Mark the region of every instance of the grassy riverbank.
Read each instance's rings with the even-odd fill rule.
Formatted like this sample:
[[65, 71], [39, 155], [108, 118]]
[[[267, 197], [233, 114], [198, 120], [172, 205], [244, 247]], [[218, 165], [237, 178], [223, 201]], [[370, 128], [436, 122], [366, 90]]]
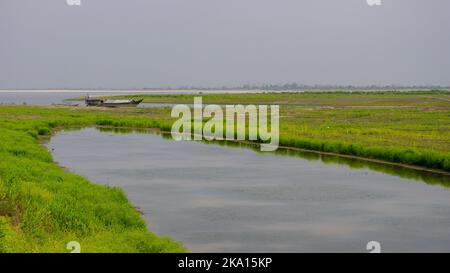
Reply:
[[185, 250], [182, 245], [169, 238], [160, 237], [150, 232], [139, 214], [127, 199], [121, 189], [94, 184], [84, 178], [66, 171], [53, 162], [51, 154], [39, 144], [57, 128], [69, 126], [84, 126], [101, 124], [106, 120], [115, 120], [123, 125], [142, 127], [154, 127], [159, 125], [144, 118], [120, 118], [116, 115], [99, 111], [81, 110], [62, 108], [16, 107], [0, 107], [0, 252], [70, 252], [66, 248], [66, 244], [71, 241], [78, 241], [81, 245], [81, 252], [179, 252]]
[[[163, 238], [149, 232], [144, 222], [120, 189], [97, 185], [56, 165], [47, 149], [39, 144], [60, 128], [78, 126], [104, 126], [170, 129], [173, 121], [170, 117], [170, 108], [116, 109], [69, 107], [0, 106], [0, 251], [9, 252], [67, 252], [65, 246], [68, 241], [79, 241], [83, 252], [160, 252], [185, 251], [180, 244], [168, 238]], [[324, 94], [318, 97], [324, 101], [309, 105], [285, 105], [281, 107], [280, 132], [280, 145], [358, 156], [414, 165], [450, 172], [450, 96], [444, 92], [427, 92], [411, 94], [389, 94], [391, 102], [360, 94], [345, 94], [332, 106]], [[183, 102], [193, 103], [192, 95]], [[344, 101], [352, 102], [352, 105], [344, 105]], [[249, 102], [242, 99], [239, 103]], [[216, 101], [221, 105], [225, 101]], [[210, 102], [204, 98], [204, 103]]]
[[[280, 144], [284, 146], [350, 155], [383, 160], [397, 163], [421, 166], [428, 168], [450, 171], [450, 92], [441, 90], [407, 92], [318, 92], [296, 93], [242, 94], [202, 94], [203, 104], [282, 104], [280, 127]], [[145, 102], [164, 103], [183, 103], [192, 104], [194, 97], [200, 95], [171, 95], [135, 95], [119, 96], [114, 98], [143, 98]]]

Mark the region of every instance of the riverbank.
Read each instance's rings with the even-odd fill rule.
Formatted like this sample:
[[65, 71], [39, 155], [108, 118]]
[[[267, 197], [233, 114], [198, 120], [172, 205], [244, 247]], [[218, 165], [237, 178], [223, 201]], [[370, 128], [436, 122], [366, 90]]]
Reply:
[[[169, 136], [154, 130], [131, 130], [101, 127], [59, 131], [47, 144], [55, 160], [72, 171], [98, 183], [111, 185], [122, 188], [131, 202], [142, 210], [144, 218], [157, 233], [171, 236], [184, 243], [192, 252], [256, 252], [260, 251], [295, 252], [319, 251], [324, 252], [340, 249], [358, 252], [365, 250], [366, 230], [382, 230], [376, 237], [385, 242], [397, 242], [386, 251], [399, 251], [404, 244], [398, 241], [407, 242], [410, 250], [449, 248], [450, 230], [443, 228], [449, 218], [450, 200], [450, 177], [398, 167], [391, 164], [382, 164], [332, 155], [281, 149], [275, 153], [260, 153], [258, 145], [238, 142], [212, 142], [174, 141]], [[411, 220], [419, 234], [405, 235], [404, 231], [411, 228]], [[339, 232], [344, 225], [346, 232]], [[304, 242], [308, 240], [314, 240], [309, 244]], [[430, 232], [423, 233], [424, 228]]]
[[[59, 129], [74, 126], [105, 126], [139, 128], [157, 128], [169, 132], [173, 121], [170, 117], [170, 108], [136, 108], [122, 109], [20, 106], [0, 106], [0, 216], [0, 252], [66, 252], [66, 243], [70, 241], [80, 241], [83, 252], [177, 252], [186, 250], [180, 244], [169, 238], [162, 238], [150, 232], [139, 214], [120, 189], [96, 185], [77, 175], [69, 173], [58, 166], [48, 151], [39, 144]], [[420, 100], [408, 107], [379, 108], [375, 107], [353, 108], [310, 106], [281, 106], [280, 145], [298, 148], [358, 156], [435, 169], [448, 172], [450, 168], [450, 102], [445, 101], [447, 94], [439, 95], [439, 99], [434, 99], [424, 106]]]
[[[427, 168], [450, 171], [450, 92], [445, 90], [415, 90], [417, 91], [351, 92], [317, 92], [295, 93], [239, 94], [202, 94], [203, 104], [282, 104], [280, 126], [280, 145], [289, 147], [348, 155], [387, 161], [401, 164], [414, 165]], [[142, 99], [149, 103], [181, 103], [192, 104], [196, 94], [170, 95], [130, 95], [107, 98]]]
[[48, 107], [2, 107], [0, 112], [0, 252], [70, 252], [66, 248], [66, 244], [71, 241], [78, 241], [81, 245], [81, 252], [182, 252], [186, 251], [182, 245], [171, 238], [161, 237], [149, 231], [139, 212], [130, 203], [121, 189], [108, 187], [95, 184], [78, 175], [70, 173], [58, 166], [47, 149], [39, 144], [60, 128], [72, 125], [84, 126], [95, 124], [108, 117], [136, 127], [154, 127], [154, 124], [145, 120], [121, 120], [117, 117], [97, 110], [74, 111], [68, 108]]

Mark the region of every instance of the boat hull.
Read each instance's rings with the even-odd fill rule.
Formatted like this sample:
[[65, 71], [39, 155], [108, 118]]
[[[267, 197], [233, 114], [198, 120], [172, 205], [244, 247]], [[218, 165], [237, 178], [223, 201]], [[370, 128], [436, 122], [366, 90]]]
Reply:
[[144, 100], [142, 99], [138, 100], [120, 101], [112, 101], [97, 99], [86, 99], [86, 106], [111, 107], [111, 108], [118, 107], [136, 107]]

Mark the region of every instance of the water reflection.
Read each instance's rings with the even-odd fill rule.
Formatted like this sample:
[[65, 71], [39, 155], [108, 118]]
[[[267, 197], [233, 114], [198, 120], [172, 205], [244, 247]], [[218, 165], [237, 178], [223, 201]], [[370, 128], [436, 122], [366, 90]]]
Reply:
[[[298, 157], [306, 160], [313, 161], [318, 160], [326, 164], [332, 164], [345, 165], [354, 169], [367, 169], [392, 175], [407, 179], [411, 179], [424, 182], [430, 185], [439, 185], [450, 189], [450, 175], [447, 175], [420, 170], [388, 164], [363, 160], [355, 158], [344, 157], [326, 154], [284, 148], [280, 148], [275, 151], [270, 153], [281, 156]], [[102, 132], [110, 132], [122, 134], [143, 133], [158, 133], [163, 139], [172, 140], [172, 137], [170, 133], [156, 131], [151, 129], [129, 128], [96, 128]], [[259, 147], [257, 144], [253, 144], [230, 141], [203, 141], [204, 144], [220, 145], [232, 148], [241, 148], [250, 149], [257, 153], [268, 153], [266, 152], [261, 152]]]
[[366, 252], [367, 241], [380, 241], [384, 252], [412, 251], [431, 252], [450, 251], [450, 190], [442, 187], [434, 187], [400, 177], [398, 170], [392, 175], [369, 169], [367, 163], [353, 165], [346, 160], [335, 160], [317, 154], [280, 150], [277, 154], [252, 152], [252, 146], [235, 143], [216, 143], [180, 142], [170, 141], [170, 135], [147, 134], [147, 130], [89, 129], [74, 131], [61, 131], [47, 143], [55, 160], [71, 171], [84, 176], [93, 182], [122, 188], [134, 206], [139, 207], [151, 230], [159, 234], [171, 236], [182, 242], [193, 252]]

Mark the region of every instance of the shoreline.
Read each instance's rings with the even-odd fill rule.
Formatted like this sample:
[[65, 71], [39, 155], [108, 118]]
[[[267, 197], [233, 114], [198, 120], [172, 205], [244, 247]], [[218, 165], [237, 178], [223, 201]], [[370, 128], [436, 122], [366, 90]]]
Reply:
[[[3, 230], [7, 230], [7, 236], [0, 239], [0, 246], [4, 241], [8, 252], [19, 251], [64, 252], [64, 243], [80, 237], [85, 252], [137, 252], [182, 251], [181, 246], [171, 239], [165, 239], [151, 233], [133, 204], [125, 197], [121, 189], [101, 186], [74, 173], [65, 171], [51, 156], [51, 152], [41, 145], [47, 141], [58, 131], [64, 129], [90, 127], [141, 130], [154, 130], [162, 133], [170, 131], [173, 121], [167, 117], [168, 109], [160, 108], [136, 109], [80, 109], [68, 106], [0, 106], [0, 131], [0, 153], [5, 159], [0, 162], [0, 193], [6, 196], [4, 213], [0, 215], [0, 236]], [[289, 150], [305, 151], [322, 155], [328, 155], [382, 164], [386, 166], [395, 166], [418, 171], [428, 171], [429, 176], [427, 184], [448, 184], [440, 177], [449, 175], [427, 168], [351, 155], [289, 146], [284, 144], [289, 143], [327, 149], [339, 148], [346, 149], [345, 145], [334, 147], [333, 142], [321, 141], [309, 135], [303, 136], [310, 138], [300, 139], [301, 135], [288, 135], [297, 131], [297, 127], [288, 127], [286, 133], [286, 139], [280, 138], [280, 146]], [[426, 123], [437, 115], [421, 111], [411, 111], [408, 115], [421, 117]], [[403, 119], [405, 110], [391, 112], [391, 117]], [[400, 148], [390, 151], [390, 155], [400, 155], [408, 146]], [[443, 158], [447, 160], [446, 153], [437, 153], [438, 158], [430, 158], [432, 163]], [[358, 145], [353, 148], [365, 147], [363, 138], [352, 143]], [[423, 160], [428, 159], [427, 154], [421, 154], [422, 150], [414, 150]], [[399, 173], [399, 176], [411, 179], [415, 177], [408, 173]], [[329, 112], [318, 111], [319, 121]], [[440, 111], [437, 116], [444, 123], [446, 116]], [[42, 241], [35, 240], [32, 234], [40, 234]], [[35, 215], [46, 215], [44, 219], [34, 219]], [[20, 224], [25, 222], [29, 224], [25, 230]], [[146, 247], [137, 249], [137, 245], [141, 242]], [[411, 123], [418, 126], [416, 130], [421, 130], [420, 123]], [[359, 111], [357, 113], [356, 120], [360, 121]], [[112, 236], [118, 241], [109, 242]], [[384, 113], [371, 110], [373, 114]], [[364, 150], [364, 153], [377, 151]], [[308, 113], [300, 112], [302, 117]], [[432, 173], [439, 175], [438, 180]], [[253, 142], [246, 144], [259, 145]], [[53, 202], [50, 207], [47, 202]]]
[[[429, 168], [418, 165], [413, 165], [393, 162], [374, 158], [338, 153], [328, 152], [317, 150], [308, 149], [279, 145], [278, 149], [311, 153], [322, 155], [327, 155], [344, 158], [353, 159], [374, 163], [404, 168], [419, 171], [442, 175], [450, 177], [450, 172], [444, 170]], [[156, 127], [137, 127], [119, 126], [97, 125], [95, 126], [79, 126], [63, 127], [56, 129], [54, 133], [57, 133], [62, 130], [69, 129], [81, 130], [89, 128], [108, 129], [127, 129], [135, 131], [139, 134], [139, 131], [146, 131], [147, 133], [151, 133], [165, 135], [171, 135], [171, 131], [166, 131]], [[260, 142], [241, 140], [225, 140], [219, 140], [211, 141], [201, 140], [196, 142], [202, 143], [204, 142], [209, 143], [213, 143], [217, 142], [218, 146], [221, 143], [232, 143], [245, 144], [251, 146], [259, 146]], [[45, 145], [53, 137], [53, 133], [51, 136], [43, 137], [40, 144]], [[277, 150], [273, 152], [266, 152], [266, 153], [275, 155]], [[194, 137], [194, 134], [190, 135]]]

